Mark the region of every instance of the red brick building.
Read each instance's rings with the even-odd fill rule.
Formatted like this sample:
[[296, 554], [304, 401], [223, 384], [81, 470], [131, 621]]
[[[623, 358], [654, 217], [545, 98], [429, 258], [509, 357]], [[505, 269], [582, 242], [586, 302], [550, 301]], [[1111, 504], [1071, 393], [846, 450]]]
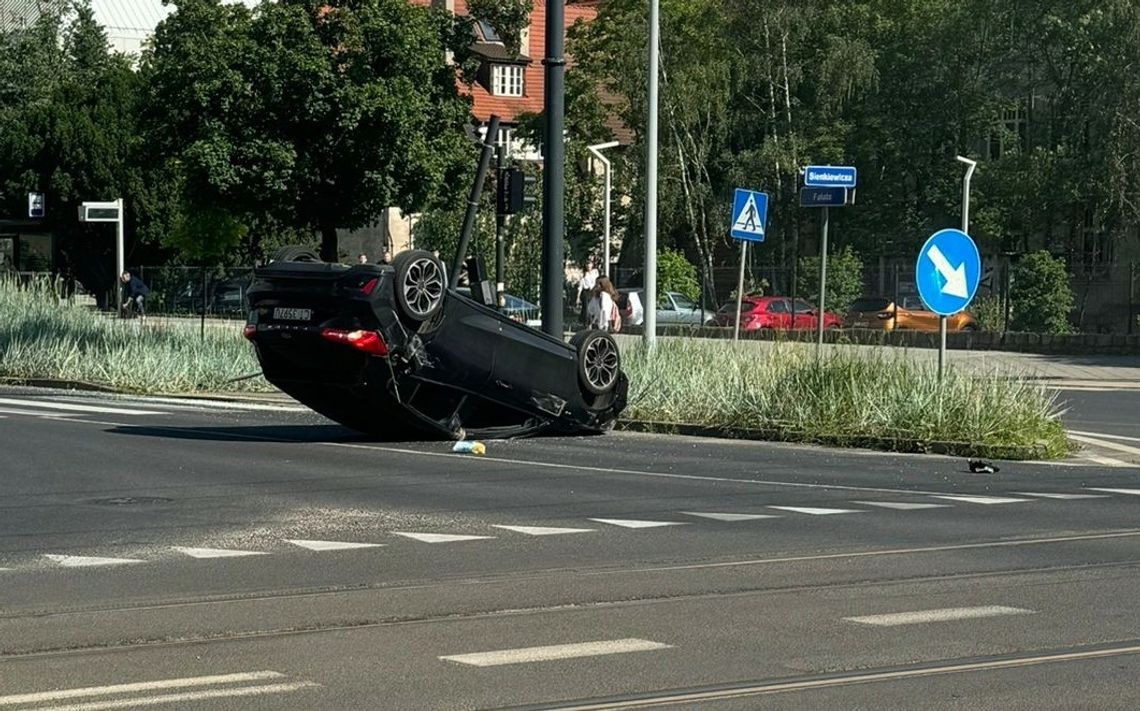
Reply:
[[[520, 52], [516, 55], [511, 54], [489, 25], [480, 22], [475, 25], [476, 41], [472, 48], [476, 56], [482, 60], [476, 81], [469, 89], [463, 85], [463, 91], [470, 91], [473, 100], [472, 113], [479, 122], [485, 124], [492, 114], [498, 114], [501, 122], [496, 144], [506, 144], [510, 155], [515, 158], [536, 160], [540, 157], [536, 147], [524, 145], [513, 136], [518, 118], [522, 114], [542, 112], [544, 97], [544, 75], [546, 0], [534, 0], [529, 26], [522, 32]], [[589, 21], [596, 17], [598, 0], [565, 0], [565, 25], [567, 29], [579, 20]], [[441, 7], [460, 15], [467, 15], [466, 0], [409, 0], [418, 5]]]

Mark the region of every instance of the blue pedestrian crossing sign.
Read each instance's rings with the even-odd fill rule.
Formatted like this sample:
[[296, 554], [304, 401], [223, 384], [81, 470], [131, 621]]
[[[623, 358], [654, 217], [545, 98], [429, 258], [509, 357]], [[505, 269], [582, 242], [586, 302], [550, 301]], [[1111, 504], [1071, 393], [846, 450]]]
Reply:
[[943, 316], [949, 316], [964, 310], [974, 298], [979, 284], [981, 272], [981, 259], [976, 245], [967, 234], [957, 229], [944, 229], [933, 234], [925, 243], [919, 253], [916, 265], [916, 284], [921, 300], [933, 312]]
[[765, 238], [765, 230], [768, 199], [768, 195], [764, 193], [741, 188], [737, 188], [735, 192], [730, 233], [731, 237], [738, 240], [758, 242], [763, 242]]

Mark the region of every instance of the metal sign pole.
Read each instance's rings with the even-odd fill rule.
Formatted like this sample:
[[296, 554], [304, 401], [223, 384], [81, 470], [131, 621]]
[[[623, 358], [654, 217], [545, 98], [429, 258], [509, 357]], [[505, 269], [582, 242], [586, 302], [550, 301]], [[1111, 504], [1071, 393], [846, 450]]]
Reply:
[[[957, 155], [956, 160], [967, 165], [967, 171], [963, 182], [962, 221], [961, 231], [967, 235], [969, 234], [969, 210], [970, 182], [976, 166], [976, 161]], [[944, 370], [946, 358], [947, 323], [946, 316], [940, 316], [939, 323], [940, 340], [938, 364], [938, 376], [941, 381]]]
[[[659, 26], [659, 0], [649, 0], [648, 83], [647, 92], [648, 114], [646, 130], [646, 164], [645, 231], [644, 300], [643, 338], [647, 350], [654, 351], [656, 343], [657, 269], [657, 198], [658, 142]], [[559, 0], [555, 5], [562, 4]]]
[[737, 293], [737, 305], [734, 335], [734, 342], [739, 340], [739, 335], [741, 316], [745, 268], [748, 241], [741, 239], [741, 257]]
[[118, 208], [118, 218], [116, 221], [116, 271], [114, 277], [115, 291], [113, 291], [119, 311], [119, 316], [123, 318], [124, 314], [118, 286], [120, 276], [125, 269], [124, 224], [124, 202], [121, 197], [115, 201]]
[[819, 301], [817, 308], [817, 358], [821, 357], [822, 353], [824, 322], [826, 283], [826, 266], [828, 243], [829, 215], [829, 207], [824, 206], [822, 214], [820, 258]]

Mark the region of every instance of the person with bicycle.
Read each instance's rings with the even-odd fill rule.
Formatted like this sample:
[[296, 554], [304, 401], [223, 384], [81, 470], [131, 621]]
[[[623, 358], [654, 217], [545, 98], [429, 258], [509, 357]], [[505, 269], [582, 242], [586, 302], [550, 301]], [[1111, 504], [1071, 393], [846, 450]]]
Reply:
[[133, 276], [129, 271], [124, 271], [121, 275], [120, 280], [123, 285], [124, 298], [123, 305], [124, 309], [131, 308], [135, 309], [140, 316], [145, 316], [145, 297], [149, 295], [150, 289], [137, 276]]

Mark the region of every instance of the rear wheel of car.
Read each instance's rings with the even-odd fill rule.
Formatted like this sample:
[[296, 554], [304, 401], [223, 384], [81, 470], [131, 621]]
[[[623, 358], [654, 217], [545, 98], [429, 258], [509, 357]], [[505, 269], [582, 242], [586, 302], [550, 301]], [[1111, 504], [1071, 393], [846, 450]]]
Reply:
[[320, 258], [314, 251], [306, 247], [295, 245], [291, 245], [280, 248], [272, 255], [269, 262], [319, 262]]
[[569, 343], [576, 349], [577, 369], [580, 383], [587, 392], [593, 395], [603, 395], [612, 391], [617, 384], [620, 371], [620, 354], [616, 343], [610, 335], [602, 331], [589, 330], [576, 333]]
[[441, 262], [430, 253], [422, 250], [410, 250], [397, 254], [393, 262], [396, 273], [395, 290], [397, 304], [401, 314], [412, 321], [418, 322], [427, 320], [437, 313], [443, 303], [445, 287], [444, 267]]

